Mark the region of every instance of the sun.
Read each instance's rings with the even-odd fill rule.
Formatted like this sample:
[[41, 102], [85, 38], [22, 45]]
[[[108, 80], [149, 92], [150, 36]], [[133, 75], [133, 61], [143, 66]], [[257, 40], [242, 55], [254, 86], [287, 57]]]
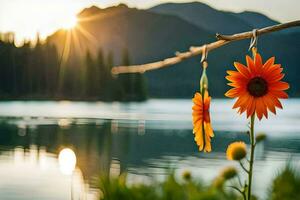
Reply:
[[78, 20], [76, 16], [70, 16], [65, 18], [61, 21], [61, 25], [63, 29], [68, 29], [66, 30], [73, 29], [75, 27], [76, 27]]

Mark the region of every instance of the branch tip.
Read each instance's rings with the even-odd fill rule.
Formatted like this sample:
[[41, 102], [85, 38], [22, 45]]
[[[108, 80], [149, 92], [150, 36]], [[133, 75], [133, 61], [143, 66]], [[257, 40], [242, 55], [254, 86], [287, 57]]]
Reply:
[[216, 33], [215, 37], [219, 40], [221, 40], [221, 35], [222, 34]]

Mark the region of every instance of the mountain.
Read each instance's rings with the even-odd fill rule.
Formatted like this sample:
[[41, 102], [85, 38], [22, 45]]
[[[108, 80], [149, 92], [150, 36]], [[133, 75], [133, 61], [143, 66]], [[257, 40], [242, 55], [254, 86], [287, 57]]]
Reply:
[[[94, 54], [97, 49], [101, 48], [107, 51], [113, 51], [117, 59], [116, 64], [120, 63], [119, 55], [122, 49], [128, 47], [132, 56], [133, 54], [132, 62], [139, 62], [152, 61], [156, 59], [160, 59], [166, 56], [172, 56], [175, 50], [183, 50], [196, 43], [198, 44], [202, 41], [211, 41], [215, 38], [210, 32], [201, 29], [189, 23], [178, 17], [165, 15], [155, 14], [148, 11], [125, 7], [125, 5], [118, 6], [105, 9], [99, 9], [95, 14], [95, 6], [84, 10], [78, 15], [79, 21], [78, 27], [72, 31], [71, 42], [71, 46], [74, 46], [73, 51], [80, 51], [88, 49]], [[60, 30], [48, 38], [48, 40], [58, 45], [59, 49], [63, 49], [64, 44], [62, 41], [67, 37], [68, 31]], [[80, 48], [75, 48], [76, 39]], [[161, 46], [163, 43], [163, 49]]]
[[272, 19], [262, 14], [256, 12], [244, 11], [245, 12], [237, 13], [232, 13], [233, 16], [237, 17], [251, 25], [253, 27], [258, 28], [262, 28], [267, 26], [271, 26], [279, 23], [279, 22]]
[[[237, 13], [233, 13], [231, 14], [243, 20], [255, 28], [262, 28], [267, 26], [271, 26], [279, 23], [279, 22], [268, 17], [262, 14], [256, 12], [244, 11], [245, 12]], [[295, 27], [293, 28], [288, 29], [275, 33], [276, 34], [283, 34], [296, 33], [300, 33], [300, 29], [299, 27]]]
[[[128, 48], [131, 58], [131, 63], [141, 63], [154, 61], [169, 57], [174, 55], [175, 51], [183, 51], [187, 49], [192, 45], [200, 45], [206, 42], [210, 42], [214, 40], [214, 34], [193, 25], [178, 17], [166, 15], [156, 14], [149, 11], [125, 7], [123, 4], [119, 6], [98, 10], [94, 7], [86, 9], [78, 15], [79, 21], [78, 27], [72, 31], [69, 37], [70, 48], [69, 52], [70, 60], [76, 60], [80, 57], [86, 55], [85, 51], [89, 50], [94, 56], [101, 47], [107, 54], [111, 51], [114, 55], [116, 65], [121, 63], [121, 54], [124, 48]], [[149, 90], [150, 96], [161, 97], [184, 97], [191, 94], [193, 89], [193, 85], [197, 85], [198, 76], [193, 72], [193, 68], [185, 69], [186, 64], [192, 63], [191, 65], [199, 69], [199, 65], [197, 61], [190, 60], [183, 64], [176, 66], [177, 70], [172, 68], [151, 73], [147, 73]], [[62, 52], [67, 41], [68, 31], [60, 30], [47, 39], [51, 43], [55, 43], [62, 54]], [[185, 92], [179, 93], [173, 90], [168, 93], [166, 87], [175, 88], [179, 86], [189, 88], [189, 93]], [[195, 82], [191, 82], [190, 79], [182, 79], [182, 77], [191, 75]], [[176, 75], [179, 71], [183, 76], [181, 77]], [[165, 79], [170, 76], [174, 78]], [[79, 63], [75, 61], [72, 63]]]
[[[190, 2], [188, 3], [167, 3], [158, 5], [151, 8], [149, 10], [156, 13], [161, 14], [165, 14], [177, 16], [197, 26], [208, 30], [213, 32], [227, 34], [231, 34], [239, 32], [247, 31], [256, 28], [262, 28], [267, 26], [271, 26], [279, 23], [279, 22], [264, 15], [260, 13], [251, 11], [246, 11], [238, 13], [223, 11], [214, 9], [206, 4], [199, 2]], [[280, 34], [285, 33], [300, 32], [300, 28], [291, 28], [293, 29], [284, 30], [278, 33]]]
[[[242, 32], [251, 30], [255, 28], [260, 28], [277, 24], [280, 23], [260, 13], [247, 11], [239, 13], [227, 12], [214, 9], [207, 5], [199, 2], [192, 2], [188, 3], [169, 3], [161, 4], [149, 9], [151, 11], [158, 14], [166, 14], [180, 17], [188, 22], [193, 24], [201, 28], [206, 29], [212, 32], [225, 34]], [[267, 56], [275, 55], [284, 66], [288, 66], [286, 70], [295, 72], [299, 72], [297, 65], [299, 65], [297, 58], [299, 54], [298, 48], [300, 44], [300, 28], [298, 27], [273, 33], [260, 37], [259, 42], [259, 49]], [[297, 83], [298, 79], [294, 72], [287, 75], [288, 81]], [[300, 94], [297, 86], [290, 89], [290, 94], [295, 95], [295, 94], [299, 95]], [[237, 50], [235, 47], [229, 50], [232, 51]], [[227, 62], [226, 58], [222, 61]]]
[[[128, 49], [131, 59], [131, 64], [140, 64], [159, 60], [173, 56], [176, 51], [185, 51], [191, 46], [200, 45], [214, 41], [215, 32], [228, 33], [253, 30], [253, 25], [249, 22], [255, 17], [264, 19], [257, 26], [273, 22], [263, 15], [244, 13], [236, 14], [216, 10], [202, 3], [186, 3], [176, 4], [172, 3], [159, 5], [148, 10], [142, 10], [130, 8], [123, 4], [105, 9], [101, 9], [94, 6], [83, 10], [78, 16], [80, 24], [71, 32], [61, 29], [46, 39], [57, 46], [60, 53], [68, 47], [69, 60], [76, 64], [88, 51], [95, 56], [100, 48], [107, 54], [111, 51], [114, 55], [114, 61], [115, 65], [121, 64], [121, 54], [124, 48]], [[176, 65], [163, 69], [147, 72], [148, 92], [150, 97], [165, 98], [191, 98], [195, 91], [199, 90], [199, 81], [201, 72], [200, 55]], [[289, 93], [293, 95], [299, 95], [300, 84], [297, 75], [300, 71], [298, 59], [299, 55], [300, 37], [298, 33], [284, 35], [270, 34], [259, 38], [259, 49], [265, 58], [275, 55], [278, 62], [285, 66], [286, 78], [293, 86]], [[248, 52], [249, 41], [243, 41], [235, 42], [209, 53], [209, 64], [208, 73], [210, 80], [210, 88], [212, 96], [223, 97], [224, 92], [228, 89], [225, 78], [226, 70], [231, 69], [234, 61], [245, 63], [245, 56]]]
[[203, 3], [197, 2], [193, 2], [189, 3], [168, 3], [159, 5], [149, 9], [151, 11], [155, 13], [161, 14], [165, 14], [177, 16], [201, 28], [203, 28], [215, 33], [220, 31], [224, 34], [229, 34], [246, 31], [251, 29], [254, 27], [250, 23], [246, 22], [242, 19], [233, 15], [230, 12], [218, 11]]

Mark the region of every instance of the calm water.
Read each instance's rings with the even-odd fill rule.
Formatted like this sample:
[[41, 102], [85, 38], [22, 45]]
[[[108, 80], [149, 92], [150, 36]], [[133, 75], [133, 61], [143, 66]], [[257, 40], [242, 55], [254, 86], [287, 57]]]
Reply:
[[[148, 181], [153, 177], [160, 180], [173, 169], [178, 176], [185, 170], [190, 170], [193, 176], [198, 177], [208, 181], [214, 178], [224, 166], [236, 164], [225, 159], [225, 151], [229, 143], [236, 140], [243, 140], [248, 143], [245, 132], [247, 128], [247, 120], [243, 117], [238, 117], [235, 111], [231, 110], [232, 101], [224, 100], [215, 100], [212, 104], [212, 119], [216, 136], [213, 141], [213, 152], [209, 154], [198, 153], [191, 131], [191, 100], [149, 100], [149, 102], [125, 104], [115, 103], [55, 102], [0, 102], [0, 199], [11, 200], [26, 199], [49, 200], [84, 199], [96, 199], [97, 193], [95, 186], [95, 179], [101, 174], [115, 176], [123, 172], [128, 172], [129, 182]], [[257, 147], [256, 156], [254, 187], [259, 196], [264, 197], [268, 188], [269, 183], [279, 170], [283, 168], [289, 159], [298, 169], [300, 165], [300, 100], [294, 99], [284, 102], [284, 110], [278, 111], [277, 117], [271, 116], [269, 121], [257, 122], [257, 131], [267, 133], [268, 139]]]

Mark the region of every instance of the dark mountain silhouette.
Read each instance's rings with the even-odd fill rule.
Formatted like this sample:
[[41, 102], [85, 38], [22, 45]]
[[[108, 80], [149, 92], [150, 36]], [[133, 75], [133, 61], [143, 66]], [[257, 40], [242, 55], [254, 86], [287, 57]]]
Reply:
[[268, 26], [274, 25], [279, 23], [279, 22], [268, 17], [262, 14], [256, 12], [244, 11], [245, 12], [237, 13], [233, 13], [231, 14], [241, 19], [251, 25], [252, 27], [261, 28]]
[[[198, 26], [199, 27], [209, 30], [213, 32], [219, 32], [225, 34], [227, 34], [245, 31], [256, 28], [262, 28], [268, 26], [274, 25], [279, 23], [279, 22], [264, 15], [258, 12], [246, 11], [239, 13], [229, 12], [225, 11], [221, 11], [214, 9], [207, 5], [199, 2], [192, 2], [188, 3], [169, 3], [161, 4], [149, 9], [153, 12], [160, 14], [167, 14], [177, 16], [182, 18], [189, 22]], [[292, 28], [276, 33], [277, 34], [296, 32], [300, 32], [300, 28]]]
[[[229, 33], [252, 30], [257, 19], [257, 27], [274, 22], [263, 15], [250, 13], [235, 14], [216, 10], [204, 4], [198, 3], [188, 3], [184, 4], [163, 4], [147, 10], [140, 10], [122, 5], [104, 9], [93, 7], [85, 9], [79, 14], [79, 25], [71, 34], [66, 31], [60, 30], [48, 38], [48, 42], [56, 44], [60, 53], [62, 52], [66, 43], [67, 34], [71, 35], [70, 61], [78, 60], [88, 49], [91, 54], [96, 55], [99, 48], [103, 49], [106, 54], [113, 52], [116, 66], [121, 63], [121, 54], [123, 49], [127, 48], [131, 56], [131, 64], [137, 64], [144, 63], [158, 60], [173, 56], [176, 51], [184, 51], [194, 45], [200, 45], [214, 41], [215, 32]], [[200, 56], [171, 67], [146, 73], [148, 85], [148, 90], [150, 97], [171, 98], [190, 98], [199, 87], [200, 71]], [[286, 79], [293, 84], [289, 94], [299, 95], [299, 81], [297, 75], [300, 71], [298, 57], [299, 57], [300, 37], [298, 33], [284, 35], [272, 34], [260, 37], [259, 42], [259, 48], [264, 58], [275, 55], [278, 62], [283, 64], [287, 75]], [[227, 45], [209, 54], [209, 67], [208, 72], [210, 79], [210, 87], [212, 95], [222, 97], [227, 88], [225, 78], [226, 70], [231, 68], [234, 61], [244, 62], [249, 44], [246, 40]]]
[[[131, 63], [140, 63], [149, 62], [173, 56], [176, 50], [183, 51], [187, 49], [192, 45], [199, 45], [205, 42], [210, 42], [214, 40], [214, 35], [210, 32], [199, 28], [178, 17], [165, 15], [156, 14], [149, 11], [133, 9], [122, 5], [120, 6], [98, 10], [97, 14], [93, 11], [97, 10], [93, 6], [90, 11], [86, 8], [79, 16], [79, 23], [78, 27], [72, 31], [71, 41], [70, 60], [77, 60], [81, 55], [85, 55], [87, 49], [94, 55], [100, 47], [107, 53], [111, 50], [114, 55], [114, 64], [120, 64], [120, 54], [124, 48], [128, 48], [131, 58]], [[185, 97], [192, 93], [194, 86], [198, 85], [198, 76], [193, 69], [200, 69], [198, 61], [194, 60], [190, 60], [185, 63], [166, 70], [161, 70], [147, 74], [149, 91], [151, 96], [160, 97]], [[68, 32], [61, 30], [48, 38], [48, 42], [56, 44], [61, 53], [64, 47]], [[175, 88], [179, 86], [190, 89], [186, 92], [178, 93], [171, 89], [169, 94], [167, 88]], [[185, 69], [187, 64], [195, 68]], [[108, 11], [112, 9], [116, 12], [111, 13]], [[178, 70], [182, 76], [178, 76]], [[80, 16], [84, 12], [84, 17]], [[188, 79], [182, 77], [189, 77]]]
[[[244, 11], [245, 12], [237, 13], [233, 13], [231, 14], [243, 20], [255, 28], [262, 28], [267, 26], [271, 26], [279, 23], [279, 22], [268, 17], [262, 14], [256, 12]], [[288, 29], [275, 33], [276, 34], [283, 34], [295, 33], [300, 33], [300, 29], [299, 27], [295, 27], [293, 28]]]
[[190, 3], [171, 3], [161, 4], [150, 9], [149, 10], [156, 13], [161, 14], [165, 14], [177, 16], [201, 28], [203, 28], [212, 32], [221, 32], [225, 34], [229, 34], [239, 32], [246, 31], [252, 28], [251, 24], [246, 22], [242, 19], [233, 15], [229, 12], [220, 11], [216, 10], [205, 4], [197, 2], [192, 2]]
[[[89, 49], [93, 55], [99, 47], [107, 51], [112, 51], [117, 59], [116, 64], [120, 64], [120, 53], [124, 47], [128, 47], [131, 55], [133, 55], [132, 62], [145, 62], [163, 58], [166, 56], [172, 56], [175, 49], [183, 50], [196, 43], [202, 43], [205, 41], [211, 41], [214, 39], [211, 33], [205, 30], [200, 29], [178, 17], [157, 14], [147, 11], [130, 8], [122, 4], [118, 6], [105, 9], [98, 9], [94, 6], [84, 10], [78, 15], [79, 21], [78, 27], [72, 31], [71, 42], [71, 49], [75, 53]], [[60, 30], [48, 38], [48, 41], [55, 43], [62, 50], [65, 43], [63, 42], [67, 36], [68, 31]], [[79, 43], [77, 50], [75, 42]]]

